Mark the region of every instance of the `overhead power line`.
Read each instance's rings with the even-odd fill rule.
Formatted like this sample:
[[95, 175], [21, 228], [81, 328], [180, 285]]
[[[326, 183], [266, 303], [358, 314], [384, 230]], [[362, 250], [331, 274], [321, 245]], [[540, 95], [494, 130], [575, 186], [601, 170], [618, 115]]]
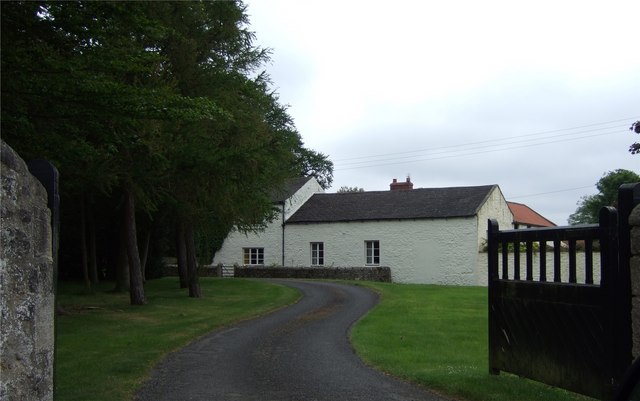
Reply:
[[[628, 118], [579, 126], [575, 127], [544, 131], [528, 134], [490, 139], [481, 141], [466, 143], [465, 146], [468, 146], [486, 143], [517, 139], [520, 138], [550, 134], [559, 132], [576, 130], [615, 123], [626, 122], [636, 119], [637, 117]], [[458, 144], [459, 145], [451, 145], [434, 148], [426, 148], [409, 151], [382, 154], [356, 157], [353, 158], [337, 159], [333, 162], [337, 162], [369, 158], [382, 157], [427, 151], [451, 148], [462, 146]], [[621, 124], [615, 127], [623, 127]], [[605, 127], [609, 129], [613, 127]]]
[[335, 170], [345, 170], [367, 168], [380, 166], [411, 163], [449, 158], [470, 156], [479, 154], [538, 146], [562, 142], [580, 140], [598, 136], [609, 135], [619, 133], [628, 128], [627, 124], [611, 126], [610, 124], [630, 121], [636, 119], [633, 117], [611, 121], [584, 125], [576, 127], [545, 131], [529, 134], [473, 142], [461, 144], [399, 152], [374, 155], [335, 160]]
[[516, 199], [533, 197], [551, 194], [556, 193], [567, 192], [584, 189], [590, 188], [594, 188], [596, 184], [591, 185], [565, 189], [546, 192], [540, 193], [530, 194], [526, 195], [510, 196], [509, 199]]
[[[453, 146], [447, 146], [446, 148], [455, 148], [448, 150], [442, 150], [430, 152], [420, 155], [395, 157], [393, 158], [340, 163], [341, 169], [346, 169], [341, 166], [350, 166], [366, 164], [375, 162], [396, 161], [400, 159], [406, 159], [419, 157], [430, 156], [426, 159], [414, 160], [412, 161], [418, 161], [429, 160], [468, 155], [507, 150], [543, 145], [551, 143], [564, 142], [583, 139], [603, 135], [615, 134], [620, 132], [620, 127], [614, 127], [615, 131], [604, 132], [600, 132], [590, 135], [583, 134], [590, 131], [584, 131], [580, 133], [573, 133], [560, 135], [549, 137], [520, 140], [508, 140], [497, 144], [478, 146], [471, 146], [472, 144]], [[546, 140], [567, 136], [575, 136], [581, 135], [575, 138], [568, 138], [553, 140]], [[405, 162], [411, 162], [412, 160], [405, 160]], [[591, 131], [602, 131], [600, 129]], [[519, 145], [517, 146], [507, 146], [509, 145]], [[432, 157], [443, 155], [442, 157]], [[524, 143], [530, 143], [525, 146]], [[477, 151], [484, 149], [484, 151]]]
[[502, 144], [482, 147], [487, 149], [479, 151], [475, 149], [466, 149], [443, 152], [433, 155], [420, 155], [402, 158], [397, 158], [385, 160], [372, 160], [365, 162], [359, 162], [360, 165], [346, 164], [337, 164], [334, 170], [346, 170], [366, 168], [382, 166], [393, 165], [453, 158], [463, 157], [495, 152], [540, 146], [556, 143], [574, 141], [599, 136], [616, 134], [620, 132], [618, 128], [614, 131], [598, 133], [590, 135], [583, 136], [576, 138], [567, 138], [523, 145], [511, 146], [506, 146]]

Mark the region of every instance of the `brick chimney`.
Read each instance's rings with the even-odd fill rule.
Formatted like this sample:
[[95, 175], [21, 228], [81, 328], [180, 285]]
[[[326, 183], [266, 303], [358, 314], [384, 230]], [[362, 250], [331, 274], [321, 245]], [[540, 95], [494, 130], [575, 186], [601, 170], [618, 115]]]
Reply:
[[392, 183], [390, 185], [390, 189], [391, 191], [404, 190], [412, 190], [413, 188], [413, 184], [410, 179], [410, 177], [407, 177], [405, 182], [399, 182], [394, 178]]

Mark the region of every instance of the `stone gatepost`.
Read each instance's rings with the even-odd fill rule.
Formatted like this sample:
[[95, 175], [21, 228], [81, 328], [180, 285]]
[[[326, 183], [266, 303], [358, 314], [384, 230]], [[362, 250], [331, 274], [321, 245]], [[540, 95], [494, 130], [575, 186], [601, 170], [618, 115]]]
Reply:
[[54, 332], [54, 312], [55, 302], [51, 218], [47, 203], [47, 193], [39, 181], [30, 174], [24, 161], [4, 142], [0, 141], [1, 148], [0, 183], [0, 365], [0, 400], [6, 401], [21, 400], [53, 400]]
[[630, 237], [630, 246], [631, 256], [630, 265], [632, 297], [632, 326], [633, 348], [632, 354], [634, 359], [640, 357], [640, 204], [633, 209], [629, 217], [629, 225], [631, 230]]

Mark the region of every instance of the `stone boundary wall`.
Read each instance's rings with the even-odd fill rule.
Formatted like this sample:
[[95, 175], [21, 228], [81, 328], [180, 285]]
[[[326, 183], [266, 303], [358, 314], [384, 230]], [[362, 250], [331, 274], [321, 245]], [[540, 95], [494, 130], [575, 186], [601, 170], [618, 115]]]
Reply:
[[35, 177], [30, 174], [24, 161], [4, 142], [0, 140], [0, 196], [1, 200], [0, 207], [0, 400], [6, 401], [19, 400], [53, 400], [54, 332], [54, 312], [55, 302], [51, 220], [46, 190]]
[[[359, 280], [385, 282], [391, 282], [391, 271], [389, 267], [341, 267], [339, 268], [315, 267], [243, 267], [235, 266], [231, 267], [234, 271], [234, 277], [247, 278], [287, 278], [320, 279]], [[200, 277], [222, 277], [222, 266], [203, 266], [198, 271]], [[177, 267], [174, 265], [165, 265], [163, 272], [163, 276], [177, 276]]]
[[630, 265], [632, 300], [632, 333], [633, 343], [632, 354], [634, 359], [640, 357], [640, 205], [637, 205], [629, 216], [629, 225], [631, 230], [630, 235], [630, 248], [631, 254]]
[[[198, 270], [198, 277], [221, 277], [220, 271], [217, 267], [207, 266], [201, 266]], [[177, 265], [173, 264], [165, 264], [162, 268], [162, 277], [177, 277], [178, 275]]]
[[329, 279], [352, 280], [374, 281], [383, 282], [391, 282], [391, 271], [389, 267], [342, 267], [338, 268], [320, 267], [234, 267], [234, 273], [235, 277], [253, 278], [289, 278], [312, 279]]

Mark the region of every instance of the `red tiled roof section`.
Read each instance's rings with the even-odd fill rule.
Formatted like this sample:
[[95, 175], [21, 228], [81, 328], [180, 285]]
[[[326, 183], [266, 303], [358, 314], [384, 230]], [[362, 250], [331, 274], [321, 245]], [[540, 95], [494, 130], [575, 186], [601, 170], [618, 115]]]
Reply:
[[524, 225], [528, 226], [537, 227], [553, 227], [557, 225], [536, 212], [532, 209], [526, 205], [518, 203], [512, 202], [507, 202], [510, 209], [514, 217], [514, 224]]

